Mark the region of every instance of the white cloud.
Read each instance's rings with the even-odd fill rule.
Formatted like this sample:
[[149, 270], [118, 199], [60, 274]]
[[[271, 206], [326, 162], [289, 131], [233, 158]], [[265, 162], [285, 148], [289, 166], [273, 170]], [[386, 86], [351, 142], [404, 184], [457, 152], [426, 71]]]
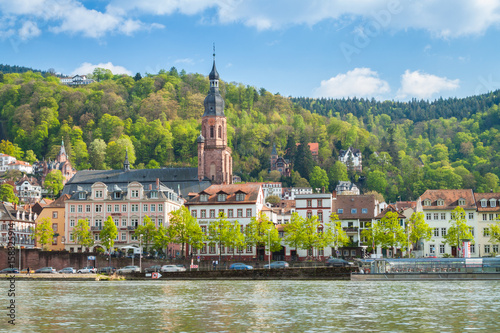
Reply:
[[328, 97], [332, 98], [353, 97], [375, 97], [390, 92], [389, 84], [385, 81], [379, 78], [378, 73], [368, 68], [356, 68], [344, 74], [340, 74], [327, 80], [321, 81], [321, 85], [314, 92], [314, 97]]
[[19, 35], [22, 40], [26, 40], [36, 36], [40, 35], [41, 31], [38, 27], [36, 23], [29, 21], [25, 21], [19, 31], [18, 30]]
[[126, 74], [131, 76], [132, 72], [121, 66], [116, 66], [111, 63], [112, 62], [105, 63], [101, 63], [94, 65], [90, 63], [85, 62], [79, 67], [74, 70], [71, 74], [72, 75], [86, 75], [92, 73], [96, 67], [108, 69], [114, 74]]
[[396, 98], [401, 99], [407, 98], [428, 99], [440, 92], [458, 89], [460, 83], [458, 79], [452, 80], [445, 77], [439, 77], [431, 74], [423, 73], [419, 71], [411, 72], [407, 69], [401, 77], [401, 87], [398, 91]]
[[179, 64], [187, 64], [191, 65], [194, 64], [194, 60], [191, 58], [184, 58], [180, 59], [176, 59], [174, 62], [174, 63]]

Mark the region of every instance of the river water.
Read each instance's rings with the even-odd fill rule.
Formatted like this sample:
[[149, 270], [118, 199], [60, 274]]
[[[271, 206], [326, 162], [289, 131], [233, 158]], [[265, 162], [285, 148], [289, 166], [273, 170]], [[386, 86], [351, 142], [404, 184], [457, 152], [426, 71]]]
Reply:
[[431, 281], [409, 282], [293, 281], [163, 281], [16, 281], [16, 327], [9, 326], [6, 307], [10, 299], [7, 295], [7, 281], [0, 281], [0, 331], [31, 332], [279, 332], [407, 332], [411, 331], [424, 332], [500, 332], [500, 281]]

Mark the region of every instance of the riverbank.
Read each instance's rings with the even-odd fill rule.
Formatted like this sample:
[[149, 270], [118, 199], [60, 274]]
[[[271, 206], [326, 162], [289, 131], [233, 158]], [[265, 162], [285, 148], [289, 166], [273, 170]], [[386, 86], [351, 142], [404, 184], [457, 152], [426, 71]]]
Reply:
[[421, 281], [452, 280], [500, 280], [500, 273], [434, 273], [430, 272], [428, 273], [385, 273], [363, 274], [355, 273], [351, 274], [351, 281]]

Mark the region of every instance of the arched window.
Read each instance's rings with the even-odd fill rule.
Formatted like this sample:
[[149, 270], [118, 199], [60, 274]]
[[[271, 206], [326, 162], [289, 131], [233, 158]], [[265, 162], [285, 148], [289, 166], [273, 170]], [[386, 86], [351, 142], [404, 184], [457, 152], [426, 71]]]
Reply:
[[210, 126], [210, 137], [213, 138], [214, 136], [214, 126]]
[[221, 138], [222, 138], [222, 128], [223, 127], [219, 126], [218, 133], [218, 137]]

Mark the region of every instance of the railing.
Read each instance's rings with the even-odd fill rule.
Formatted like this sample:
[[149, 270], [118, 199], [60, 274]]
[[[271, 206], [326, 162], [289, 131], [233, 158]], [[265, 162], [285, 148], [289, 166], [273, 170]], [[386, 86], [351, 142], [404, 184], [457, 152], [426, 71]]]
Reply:
[[135, 230], [137, 227], [138, 226], [127, 226], [127, 230]]
[[98, 231], [102, 230], [102, 226], [91, 226], [91, 231]]

